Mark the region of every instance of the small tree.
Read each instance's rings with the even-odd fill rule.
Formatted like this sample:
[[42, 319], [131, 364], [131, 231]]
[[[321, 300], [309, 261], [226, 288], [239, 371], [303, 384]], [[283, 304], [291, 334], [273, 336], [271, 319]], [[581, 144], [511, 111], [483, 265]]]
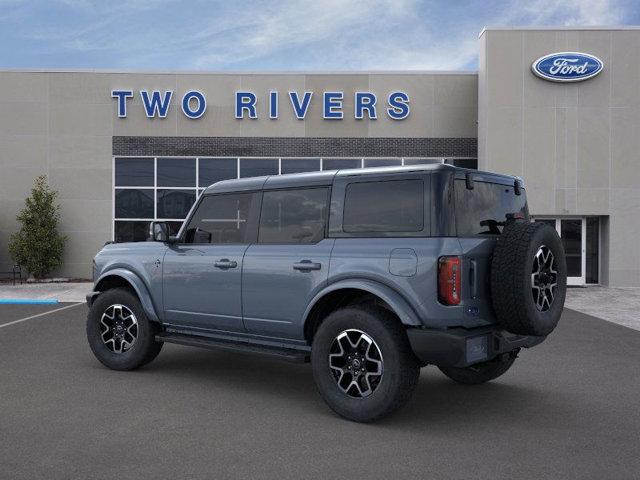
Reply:
[[42, 278], [61, 265], [64, 247], [67, 238], [58, 233], [57, 228], [60, 217], [59, 206], [56, 202], [57, 192], [50, 189], [45, 176], [39, 176], [35, 180], [30, 196], [25, 201], [25, 207], [16, 218], [21, 224], [19, 231], [10, 236], [9, 251], [14, 261], [24, 268], [36, 278]]

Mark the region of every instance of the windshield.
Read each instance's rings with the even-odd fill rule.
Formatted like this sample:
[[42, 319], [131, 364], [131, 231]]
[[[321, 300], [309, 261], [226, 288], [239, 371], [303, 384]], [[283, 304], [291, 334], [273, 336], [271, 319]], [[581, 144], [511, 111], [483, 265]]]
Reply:
[[516, 195], [512, 186], [474, 181], [472, 190], [466, 188], [465, 180], [455, 180], [455, 195], [456, 227], [458, 236], [491, 235], [499, 235], [502, 231], [506, 220], [512, 215], [529, 220], [528, 211], [524, 189], [521, 195]]

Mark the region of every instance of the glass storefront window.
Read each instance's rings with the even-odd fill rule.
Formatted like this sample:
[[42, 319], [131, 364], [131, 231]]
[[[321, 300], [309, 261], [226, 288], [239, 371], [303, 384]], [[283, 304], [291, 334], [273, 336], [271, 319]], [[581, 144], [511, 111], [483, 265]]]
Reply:
[[320, 170], [320, 158], [283, 158], [281, 161], [281, 173], [284, 174], [298, 173], [318, 171]]
[[198, 173], [199, 187], [207, 187], [221, 180], [233, 179], [237, 178], [237, 158], [208, 158], [204, 159], [198, 159], [199, 169]]
[[162, 219], [184, 219], [188, 213], [196, 198], [196, 190], [157, 189], [157, 218]]
[[115, 160], [115, 186], [154, 186], [154, 158], [119, 158]]
[[278, 163], [279, 163], [277, 158], [242, 158], [240, 161], [240, 178], [250, 177], [254, 177], [270, 175], [277, 175], [279, 172]]
[[157, 161], [157, 186], [162, 187], [194, 187], [196, 180], [196, 160], [193, 158], [159, 158]]
[[114, 241], [147, 241], [149, 221], [157, 220], [168, 220], [171, 234], [176, 234], [194, 202], [201, 195], [205, 188], [219, 181], [233, 178], [246, 177], [343, 169], [399, 165], [414, 165], [444, 162], [439, 158], [408, 158], [403, 160], [399, 158], [288, 158], [186, 157], [147, 158], [139, 157], [116, 157], [114, 161]]
[[379, 167], [386, 166], [399, 166], [402, 164], [402, 160], [399, 158], [375, 158], [371, 159], [364, 159], [363, 163], [365, 168]]
[[360, 168], [362, 163], [362, 159], [336, 158], [324, 158], [323, 161], [323, 170], [334, 170], [341, 169]]

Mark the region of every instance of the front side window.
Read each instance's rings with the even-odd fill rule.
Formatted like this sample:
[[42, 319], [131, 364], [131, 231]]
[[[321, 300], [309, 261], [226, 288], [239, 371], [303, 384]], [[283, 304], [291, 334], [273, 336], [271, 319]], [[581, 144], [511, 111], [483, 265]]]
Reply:
[[263, 198], [258, 239], [259, 243], [284, 244], [313, 244], [321, 240], [324, 236], [328, 205], [329, 192], [328, 188], [311, 188], [290, 190], [268, 191], [263, 194]]
[[248, 242], [248, 224], [253, 196], [251, 193], [241, 193], [237, 194], [225, 194], [205, 196], [194, 213], [185, 232], [184, 243], [203, 244], [240, 244]]
[[424, 184], [422, 180], [414, 179], [410, 180], [401, 180], [351, 183], [346, 188], [343, 222], [343, 231], [350, 233], [379, 232], [421, 232], [424, 228]]
[[515, 195], [514, 187], [505, 185], [475, 181], [473, 189], [467, 189], [465, 180], [457, 179], [455, 183], [455, 200], [456, 224], [458, 236], [489, 235], [499, 235], [509, 215], [518, 215], [528, 220], [528, 213], [525, 194]]

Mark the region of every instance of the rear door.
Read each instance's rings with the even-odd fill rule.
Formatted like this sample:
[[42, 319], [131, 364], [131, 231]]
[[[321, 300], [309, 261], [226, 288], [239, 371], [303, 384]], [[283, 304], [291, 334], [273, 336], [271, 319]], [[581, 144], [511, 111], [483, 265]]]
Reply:
[[244, 331], [242, 322], [241, 279], [244, 253], [255, 236], [257, 220], [259, 194], [241, 192], [207, 195], [201, 200], [187, 226], [181, 242], [171, 245], [164, 258], [163, 285], [165, 320], [167, 324], [198, 330]]
[[263, 194], [257, 243], [248, 248], [244, 257], [242, 289], [244, 324], [249, 333], [278, 337], [299, 339], [303, 338], [302, 316], [310, 300], [326, 282], [329, 269], [329, 261], [334, 240], [326, 238], [326, 230], [330, 192], [327, 186], [266, 190]]

